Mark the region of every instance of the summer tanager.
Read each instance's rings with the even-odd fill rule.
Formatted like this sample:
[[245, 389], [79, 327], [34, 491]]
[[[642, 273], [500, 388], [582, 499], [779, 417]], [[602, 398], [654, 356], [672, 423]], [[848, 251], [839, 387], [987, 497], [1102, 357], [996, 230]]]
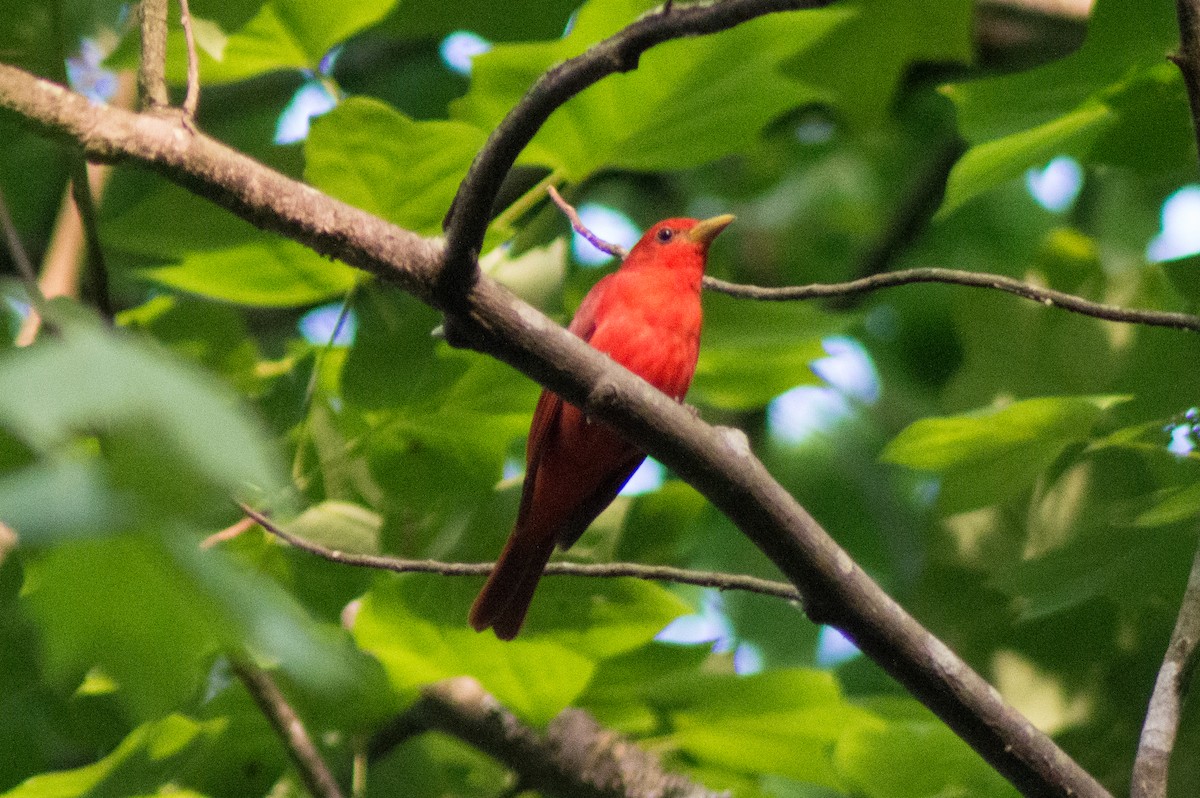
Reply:
[[[537, 585], [555, 545], [568, 549], [616, 496], [646, 456], [605, 424], [589, 420], [581, 410], [544, 390], [536, 406], [527, 445], [527, 468], [517, 521], [498, 562], [470, 611], [470, 624], [479, 632], [491, 626], [499, 639], [513, 639], [521, 627]], [[568, 329], [677, 401], [681, 401], [689, 388], [697, 363], [701, 325], [701, 285], [709, 243], [735, 218], [729, 214], [705, 220], [671, 219], [657, 223], [638, 242], [616, 272], [600, 280], [585, 297]]]

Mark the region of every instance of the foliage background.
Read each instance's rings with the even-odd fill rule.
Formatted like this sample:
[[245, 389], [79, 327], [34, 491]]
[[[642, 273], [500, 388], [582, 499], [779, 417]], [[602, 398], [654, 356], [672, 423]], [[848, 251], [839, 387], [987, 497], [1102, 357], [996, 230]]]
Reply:
[[[796, 608], [760, 596], [724, 595], [718, 612], [698, 590], [631, 581], [547, 579], [521, 638], [507, 645], [468, 630], [463, 618], [480, 580], [352, 571], [279, 546], [256, 529], [202, 552], [198, 539], [238, 520], [231, 493], [274, 508], [299, 533], [340, 548], [452, 560], [490, 560], [507, 534], [520, 489], [505, 465], [518, 458], [538, 387], [505, 366], [434, 340], [435, 312], [295, 244], [264, 233], [145, 171], [117, 169], [100, 208], [101, 233], [122, 331], [110, 332], [77, 305], [54, 308], [61, 335], [0, 356], [0, 512], [21, 540], [0, 564], [0, 789], [13, 796], [138, 795], [171, 788], [214, 797], [296, 791], [281, 746], [230, 672], [223, 652], [244, 651], [275, 672], [342, 777], [359, 742], [436, 679], [469, 673], [525, 720], [542, 725], [568, 704], [584, 708], [707, 784], [746, 796], [1012, 795], [1012, 789], [868, 661], [852, 657], [829, 667], [829, 646]], [[881, 269], [934, 265], [1011, 275], [1125, 306], [1193, 311], [1200, 294], [1194, 258], [1149, 262], [1164, 199], [1195, 178], [1196, 160], [1182, 80], [1163, 56], [1179, 40], [1171, 7], [1100, 0], [1085, 33], [1069, 26], [1028, 51], [981, 48], [977, 10], [965, 0], [859, 0], [817, 11], [767, 16], [720, 35], [672, 42], [646, 53], [638, 71], [604, 80], [557, 111], [523, 156], [489, 237], [488, 269], [562, 320], [601, 273], [581, 266], [560, 242], [570, 231], [558, 212], [525, 192], [549, 176], [578, 201], [619, 208], [641, 229], [664, 216], [735, 212], [740, 219], [713, 248], [711, 274], [762, 286], [843, 280]], [[832, 304], [762, 304], [709, 295], [702, 361], [690, 400], [708, 420], [742, 427], [772, 471], [873, 576], [1114, 791], [1125, 791], [1140, 723], [1187, 575], [1200, 507], [1192, 427], [1200, 370], [1190, 334], [1101, 323], [992, 292], [924, 284]], [[435, 235], [460, 177], [487, 134], [543, 70], [632, 21], [651, 4], [629, 0], [529, 3], [195, 0], [204, 90], [199, 126], [259, 160], [404, 227]], [[669, 477], [659, 490], [620, 499], [569, 555], [582, 561], [631, 560], [774, 576], [768, 561], [686, 484]], [[117, 69], [135, 63], [137, 34], [122, 3], [3, 1], [0, 58], [55, 78], [86, 35]], [[52, 233], [70, 154], [0, 113], [0, 184], [27, 248], [41, 254]], [[499, 795], [503, 771], [464, 743], [426, 734], [371, 767], [367, 794]], [[1051, 211], [1030, 195], [1024, 176], [1066, 153], [1084, 169], [1079, 195]], [[317, 84], [338, 102], [299, 143], [274, 144], [277, 121], [297, 91]], [[834, 334], [858, 343], [878, 380], [878, 396], [812, 367]], [[309, 308], [349, 297], [355, 325], [352, 347], [301, 334]], [[827, 409], [806, 436], [787, 433], [775, 398], [801, 385]], [[438, 44], [459, 29], [495, 42], [466, 78], [443, 65]], [[656, 642], [667, 623], [705, 608], [721, 645]], [[1195, 717], [1186, 719], [1172, 780], [1179, 796], [1200, 790]], [[9, 329], [20, 325], [21, 287], [4, 283]], [[183, 38], [173, 30], [168, 72], [183, 80]]]

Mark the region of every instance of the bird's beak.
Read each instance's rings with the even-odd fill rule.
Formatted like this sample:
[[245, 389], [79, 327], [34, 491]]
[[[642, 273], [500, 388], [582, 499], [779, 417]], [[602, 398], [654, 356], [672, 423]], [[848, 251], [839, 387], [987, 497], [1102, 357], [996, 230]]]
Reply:
[[737, 218], [729, 213], [698, 222], [686, 235], [690, 241], [706, 246], [727, 226]]

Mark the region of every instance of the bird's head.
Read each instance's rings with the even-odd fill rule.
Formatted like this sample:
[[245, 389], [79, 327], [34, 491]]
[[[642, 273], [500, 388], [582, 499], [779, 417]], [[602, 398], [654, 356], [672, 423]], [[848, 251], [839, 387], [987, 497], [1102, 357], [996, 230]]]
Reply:
[[625, 267], [646, 265], [663, 266], [674, 268], [692, 265], [703, 269], [704, 259], [710, 244], [722, 230], [736, 218], [732, 215], [727, 214], [703, 220], [684, 218], [667, 219], [652, 226], [642, 237], [630, 252], [624, 263]]

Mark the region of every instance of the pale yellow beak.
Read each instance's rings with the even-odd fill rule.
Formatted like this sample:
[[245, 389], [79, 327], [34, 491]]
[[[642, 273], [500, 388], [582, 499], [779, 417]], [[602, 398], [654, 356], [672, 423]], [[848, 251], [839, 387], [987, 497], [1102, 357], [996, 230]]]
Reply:
[[685, 234], [689, 241], [707, 246], [726, 227], [736, 219], [735, 215], [725, 214], [701, 221]]

